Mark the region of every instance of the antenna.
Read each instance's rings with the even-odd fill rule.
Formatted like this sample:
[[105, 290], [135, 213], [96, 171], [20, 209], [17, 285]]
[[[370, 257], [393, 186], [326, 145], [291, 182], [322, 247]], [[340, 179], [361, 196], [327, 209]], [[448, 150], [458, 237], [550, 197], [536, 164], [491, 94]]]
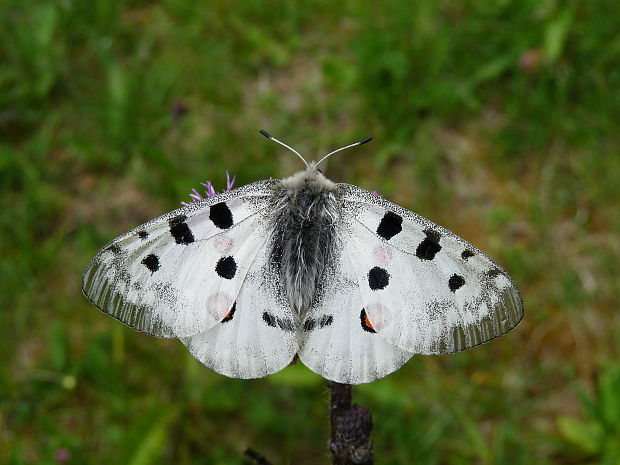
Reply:
[[275, 138], [265, 131], [263, 130], [258, 131], [265, 137], [285, 147], [293, 152], [305, 163], [306, 167], [308, 167], [308, 163], [307, 162], [296, 150]]
[[372, 140], [372, 137], [369, 137], [365, 139], [360, 141], [340, 148], [329, 153], [316, 163], [316, 167], [317, 166], [326, 159], [330, 156], [337, 152], [356, 146], [362, 145]]

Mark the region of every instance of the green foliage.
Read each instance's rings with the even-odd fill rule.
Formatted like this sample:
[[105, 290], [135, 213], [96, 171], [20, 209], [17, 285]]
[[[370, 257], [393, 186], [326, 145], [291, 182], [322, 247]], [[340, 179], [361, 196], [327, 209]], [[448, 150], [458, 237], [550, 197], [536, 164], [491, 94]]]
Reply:
[[[195, 361], [180, 344], [139, 335], [93, 309], [80, 294], [80, 276], [90, 257], [111, 238], [148, 219], [177, 207], [206, 178], [222, 187], [226, 169], [238, 177], [239, 184], [286, 175], [300, 167], [298, 161], [257, 134], [265, 128], [311, 158], [369, 135], [374, 142], [330, 159], [327, 174], [335, 181], [351, 182], [375, 191], [449, 228], [491, 254], [510, 271], [524, 294], [526, 318], [514, 332], [480, 348], [446, 357], [416, 357], [395, 374], [357, 389], [355, 400], [374, 412], [376, 458], [380, 463], [471, 464], [617, 463], [620, 389], [617, 367], [599, 362], [618, 358], [620, 247], [620, 139], [616, 124], [620, 119], [620, 17], [612, 0], [381, 1], [224, 2], [152, 1], [0, 0], [0, 355], [0, 462], [9, 464], [116, 463], [243, 464], [243, 449], [250, 445], [277, 463], [326, 463], [327, 393], [325, 382], [298, 363], [265, 380], [237, 381], [216, 375]], [[582, 395], [582, 415], [570, 386], [587, 383], [597, 377], [596, 395]]]
[[601, 464], [615, 465], [620, 464], [620, 364], [616, 363], [607, 366], [603, 371], [598, 381], [597, 392], [593, 397], [581, 392], [581, 399], [586, 418], [582, 420], [566, 416], [558, 417], [557, 425], [562, 437], [587, 456], [594, 457]]

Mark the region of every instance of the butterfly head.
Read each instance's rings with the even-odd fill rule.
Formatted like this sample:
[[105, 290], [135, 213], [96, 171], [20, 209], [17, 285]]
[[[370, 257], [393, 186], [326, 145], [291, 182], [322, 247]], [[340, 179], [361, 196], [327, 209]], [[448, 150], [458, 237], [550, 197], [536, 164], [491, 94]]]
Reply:
[[337, 185], [322, 174], [321, 170], [317, 168], [318, 162], [311, 161], [307, 166], [306, 169], [298, 172], [282, 180], [283, 186], [294, 189], [307, 188], [321, 190], [334, 190]]

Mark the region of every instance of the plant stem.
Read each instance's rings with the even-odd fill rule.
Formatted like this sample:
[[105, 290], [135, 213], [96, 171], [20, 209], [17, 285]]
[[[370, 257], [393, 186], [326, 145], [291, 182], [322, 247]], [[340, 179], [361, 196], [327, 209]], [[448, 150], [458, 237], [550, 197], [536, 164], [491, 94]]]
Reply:
[[365, 409], [357, 405], [352, 405], [352, 386], [331, 381], [329, 386], [331, 395], [330, 400], [330, 415], [331, 433], [329, 446], [333, 459], [333, 465], [373, 465], [373, 458], [372, 444], [370, 437], [372, 426], [372, 415]]
[[244, 452], [244, 454], [256, 462], [257, 464], [262, 465], [271, 465], [271, 462], [268, 461], [265, 456], [256, 451], [255, 450], [248, 447]]

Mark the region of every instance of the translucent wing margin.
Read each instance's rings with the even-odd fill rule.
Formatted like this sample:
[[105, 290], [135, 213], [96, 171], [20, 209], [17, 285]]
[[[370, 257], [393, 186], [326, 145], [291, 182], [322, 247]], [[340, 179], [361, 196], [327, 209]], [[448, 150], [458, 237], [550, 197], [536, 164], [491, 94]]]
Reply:
[[265, 241], [265, 236], [257, 232], [270, 221], [269, 206], [272, 199], [271, 181], [260, 181], [172, 212], [150, 221], [115, 239], [98, 252], [89, 264], [83, 276], [82, 287], [85, 296], [98, 308], [131, 327], [149, 334], [162, 337], [188, 337], [199, 333], [219, 323], [230, 311], [252, 262]]
[[503, 335], [519, 323], [523, 316], [523, 304], [517, 287], [505, 270], [482, 252], [458, 236], [420, 216], [358, 187], [346, 184], [338, 184], [344, 197], [343, 217], [339, 227], [339, 232], [355, 253], [351, 255], [357, 275], [361, 297], [368, 323], [378, 335], [394, 346], [411, 353], [435, 354], [450, 353], [469, 348]]

